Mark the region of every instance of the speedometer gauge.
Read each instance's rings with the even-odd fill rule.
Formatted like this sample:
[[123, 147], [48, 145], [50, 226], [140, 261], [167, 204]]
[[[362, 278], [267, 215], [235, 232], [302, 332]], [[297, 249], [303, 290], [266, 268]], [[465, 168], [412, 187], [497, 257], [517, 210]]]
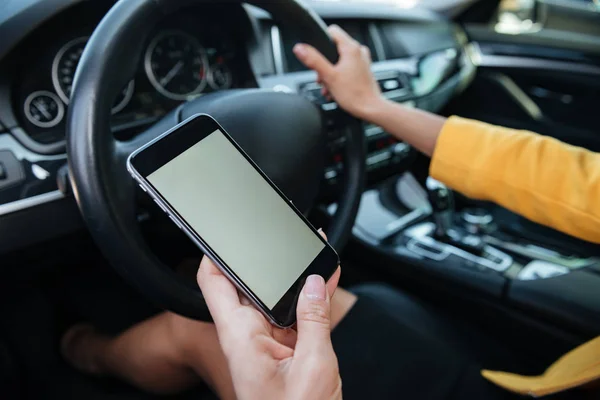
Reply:
[[194, 37], [181, 31], [165, 31], [160, 33], [152, 40], [146, 52], [145, 59], [145, 67], [149, 80], [158, 92], [173, 100], [186, 100], [201, 93], [207, 85], [206, 73], [208, 66], [206, 51]]
[[[59, 51], [55, 57], [52, 67], [52, 79], [55, 90], [63, 102], [68, 105], [70, 100], [75, 72], [80, 59], [88, 40], [88, 37], [81, 37], [73, 40], [64, 45]], [[117, 113], [127, 106], [133, 95], [134, 91], [134, 82], [132, 79], [118, 96], [112, 109], [113, 114]]]

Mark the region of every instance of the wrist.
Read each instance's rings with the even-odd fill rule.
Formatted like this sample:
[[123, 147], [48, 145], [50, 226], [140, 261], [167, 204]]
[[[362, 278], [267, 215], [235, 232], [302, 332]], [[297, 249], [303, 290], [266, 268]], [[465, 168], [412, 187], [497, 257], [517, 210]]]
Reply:
[[390, 101], [382, 95], [378, 94], [371, 99], [364, 101], [356, 111], [356, 116], [361, 119], [369, 122], [374, 123], [378, 119], [377, 116], [386, 108], [385, 106]]

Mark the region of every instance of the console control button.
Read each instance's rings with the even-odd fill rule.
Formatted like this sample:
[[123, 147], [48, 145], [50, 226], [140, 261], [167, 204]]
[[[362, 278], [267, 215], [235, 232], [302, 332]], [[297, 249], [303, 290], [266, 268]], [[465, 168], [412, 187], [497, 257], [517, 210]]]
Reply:
[[397, 144], [393, 146], [392, 150], [395, 156], [396, 155], [404, 155], [410, 152], [410, 146], [404, 143], [397, 143]]

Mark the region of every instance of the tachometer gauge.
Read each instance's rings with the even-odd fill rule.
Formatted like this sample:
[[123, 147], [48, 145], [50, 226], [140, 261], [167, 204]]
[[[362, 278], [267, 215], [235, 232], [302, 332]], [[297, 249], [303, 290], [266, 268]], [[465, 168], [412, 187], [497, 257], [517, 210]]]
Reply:
[[61, 122], [65, 113], [64, 106], [59, 97], [54, 93], [47, 91], [36, 91], [27, 97], [24, 104], [24, 113], [29, 122], [41, 128], [52, 128]]
[[230, 68], [223, 62], [217, 61], [210, 69], [207, 77], [209, 85], [215, 90], [221, 90], [228, 89], [232, 86], [233, 80], [232, 72]]
[[194, 37], [181, 31], [165, 31], [158, 34], [151, 42], [146, 52], [145, 59], [145, 67], [148, 78], [157, 91], [167, 97], [174, 100], [186, 100], [199, 94], [203, 91], [207, 84], [206, 73], [208, 66], [206, 51]]
[[[60, 98], [66, 104], [68, 104], [71, 96], [73, 81], [76, 69], [84, 49], [88, 41], [88, 37], [81, 37], [73, 40], [64, 45], [59, 51], [55, 57], [52, 67], [52, 78], [54, 87]], [[134, 82], [132, 79], [118, 96], [112, 109], [113, 114], [117, 113], [127, 106], [133, 95], [134, 91]]]

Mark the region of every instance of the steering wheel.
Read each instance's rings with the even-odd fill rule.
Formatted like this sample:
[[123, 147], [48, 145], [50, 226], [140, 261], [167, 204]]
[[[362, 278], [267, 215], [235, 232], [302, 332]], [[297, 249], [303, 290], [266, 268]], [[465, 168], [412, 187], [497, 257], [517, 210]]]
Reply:
[[[77, 69], [67, 122], [67, 145], [71, 184], [82, 215], [95, 241], [114, 268], [159, 306], [190, 318], [207, 321], [211, 318], [201, 293], [197, 286], [180, 278], [156, 257], [142, 237], [136, 217], [136, 186], [126, 170], [126, 159], [133, 151], [194, 114], [205, 113], [214, 116], [243, 148], [289, 197], [300, 210], [308, 211], [316, 199], [325, 168], [326, 143], [321, 110], [299, 95], [256, 89], [223, 91], [188, 101], [144, 132], [129, 141], [118, 141], [110, 131], [111, 102], [134, 74], [141, 58], [143, 46], [156, 23], [169, 14], [193, 3], [189, 0], [119, 0], [100, 23], [88, 42]], [[359, 121], [345, 117], [346, 154], [341, 195], [337, 209], [327, 233], [332, 246], [341, 249], [349, 237], [359, 205], [364, 183], [365, 141]], [[336, 48], [327, 33], [324, 22], [314, 13], [297, 0], [255, 0], [249, 2], [270, 12], [276, 21], [297, 32], [303, 40], [317, 48], [333, 63], [338, 59]]]

